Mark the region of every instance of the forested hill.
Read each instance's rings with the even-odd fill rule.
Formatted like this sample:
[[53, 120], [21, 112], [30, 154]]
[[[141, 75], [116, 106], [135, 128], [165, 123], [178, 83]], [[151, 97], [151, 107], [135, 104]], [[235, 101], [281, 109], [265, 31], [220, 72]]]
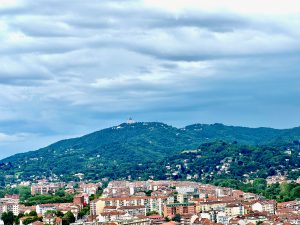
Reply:
[[[137, 176], [146, 176], [157, 173], [159, 169], [158, 163], [164, 163], [171, 159], [175, 161], [174, 157], [179, 157], [183, 150], [192, 149], [198, 149], [201, 144], [221, 140], [229, 144], [234, 143], [240, 146], [247, 145], [267, 145], [274, 146], [279, 144], [283, 145], [291, 143], [296, 143], [300, 138], [300, 128], [287, 129], [282, 130], [267, 128], [251, 128], [230, 126], [226, 126], [222, 124], [214, 124], [210, 125], [200, 124], [191, 125], [184, 128], [176, 128], [162, 123], [150, 122], [139, 122], [141, 123], [123, 124], [95, 132], [78, 138], [63, 140], [41, 149], [12, 156], [0, 161], [0, 181], [22, 179], [31, 179], [44, 176], [49, 177], [50, 175], [59, 177], [63, 179], [74, 179], [74, 173], [84, 173], [87, 178], [94, 179], [99, 179], [105, 176], [113, 178], [122, 178], [128, 175]], [[232, 151], [234, 155], [237, 151]]]

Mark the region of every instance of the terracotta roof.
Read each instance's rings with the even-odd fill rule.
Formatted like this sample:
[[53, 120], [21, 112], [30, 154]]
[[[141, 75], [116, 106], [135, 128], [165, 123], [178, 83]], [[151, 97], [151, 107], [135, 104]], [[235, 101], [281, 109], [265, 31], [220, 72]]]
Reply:
[[173, 225], [177, 224], [173, 221], [169, 221], [171, 222], [162, 223], [161, 225]]
[[147, 218], [152, 219], [160, 219], [158, 220], [163, 219], [160, 215], [149, 215], [151, 216], [147, 216]]
[[119, 215], [123, 215], [127, 214], [123, 211], [108, 211], [110, 212], [104, 212], [99, 214], [102, 216], [106, 216]]
[[22, 221], [23, 221], [29, 218], [33, 218], [35, 216], [25, 216], [19, 219]]
[[145, 208], [145, 206], [123, 206], [119, 208], [122, 210], [127, 209], [138, 209]]
[[43, 225], [44, 223], [40, 221], [36, 221], [31, 224], [33, 225]]
[[103, 198], [99, 198], [98, 200], [106, 201], [121, 200], [132, 200], [147, 199], [154, 199], [163, 198], [165, 199], [169, 197], [167, 196], [133, 196], [129, 197], [119, 197]]
[[62, 222], [62, 218], [58, 217], [57, 218], [56, 216], [55, 221], [58, 223]]
[[208, 225], [215, 224], [213, 222], [206, 218], [201, 218], [200, 223], [203, 225]]

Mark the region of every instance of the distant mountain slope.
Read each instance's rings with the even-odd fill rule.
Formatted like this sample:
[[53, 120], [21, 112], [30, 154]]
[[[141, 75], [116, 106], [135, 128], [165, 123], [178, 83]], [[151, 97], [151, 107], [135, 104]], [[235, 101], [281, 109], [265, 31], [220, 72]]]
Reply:
[[50, 176], [58, 176], [65, 179], [74, 179], [73, 174], [80, 172], [85, 173], [86, 177], [92, 179], [99, 179], [104, 176], [108, 176], [114, 178], [119, 178], [129, 174], [135, 174], [137, 177], [141, 170], [150, 170], [155, 172], [155, 168], [159, 170], [157, 163], [161, 162], [172, 156], [176, 157], [182, 150], [189, 149], [197, 149], [202, 143], [222, 140], [230, 143], [235, 141], [242, 144], [259, 145], [289, 142], [300, 139], [300, 128], [287, 129], [283, 130], [268, 128], [252, 128], [228, 126], [221, 124], [214, 124], [210, 125], [200, 124], [191, 125], [180, 129], [161, 123], [152, 122], [142, 123], [124, 124], [102, 130], [77, 138], [60, 141], [49, 146], [38, 150], [14, 155], [0, 161], [0, 181], [22, 179], [33, 179], [37, 177]]

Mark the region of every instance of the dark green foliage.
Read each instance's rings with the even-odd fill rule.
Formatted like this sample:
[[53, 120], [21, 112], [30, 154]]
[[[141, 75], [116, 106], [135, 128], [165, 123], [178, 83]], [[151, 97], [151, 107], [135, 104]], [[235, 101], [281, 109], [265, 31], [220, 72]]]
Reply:
[[158, 215], [160, 214], [156, 211], [149, 211], [151, 212], [147, 212], [146, 215], [149, 216], [154, 215]]
[[35, 216], [31, 216], [33, 217], [26, 218], [23, 222], [24, 225], [27, 225], [32, 223], [36, 221], [42, 221], [42, 217]]
[[13, 214], [10, 210], [9, 212], [3, 212], [1, 216], [1, 219], [4, 223], [4, 225], [13, 225], [15, 219]]
[[72, 212], [69, 211], [62, 217], [63, 221], [63, 225], [69, 225], [70, 223], [74, 223], [76, 219], [75, 218]]
[[[78, 138], [60, 141], [40, 150], [15, 155], [0, 161], [0, 184], [10, 183], [16, 180], [16, 173], [20, 179], [29, 180], [39, 177], [47, 177], [54, 174], [63, 175], [61, 179], [66, 181], [80, 179], [73, 176], [79, 172], [84, 173], [86, 179], [99, 180], [104, 177], [112, 179], [127, 179], [129, 174], [133, 180], [154, 178], [155, 179], [168, 179], [181, 180], [186, 179], [187, 175], [197, 175], [195, 180], [203, 182], [213, 182], [217, 180], [221, 185], [237, 187], [239, 181], [245, 181], [250, 179], [261, 178], [285, 172], [296, 178], [300, 173], [296, 169], [300, 164], [298, 155], [300, 146], [300, 128], [281, 130], [266, 128], [251, 128], [227, 126], [220, 124], [207, 125], [199, 124], [188, 126], [183, 129], [178, 129], [162, 123], [136, 123], [132, 124], [123, 124], [119, 126], [106, 129]], [[64, 194], [62, 190], [58, 191], [55, 195], [51, 195], [28, 197], [29, 190], [18, 191], [21, 195], [22, 200], [28, 199], [27, 205], [41, 203], [68, 202], [72, 201], [72, 196]], [[265, 184], [258, 182], [258, 189], [262, 190]], [[222, 171], [220, 169], [224, 164], [228, 164], [227, 169]], [[291, 155], [284, 153], [288, 148], [292, 149]], [[166, 166], [172, 166], [169, 171]]]
[[[159, 165], [165, 165], [169, 164], [171, 171], [179, 171], [178, 175], [171, 177], [173, 179], [185, 179], [187, 174], [199, 176], [199, 181], [206, 182], [211, 182], [215, 180], [221, 180], [221, 184], [223, 182], [229, 183], [232, 187], [236, 186], [234, 180], [239, 181], [244, 181], [257, 178], [266, 178], [269, 174], [269, 170], [276, 167], [276, 172], [280, 172], [282, 174], [285, 172], [289, 172], [299, 167], [300, 163], [299, 152], [295, 150], [292, 151], [291, 155], [286, 153], [286, 148], [288, 147], [294, 149], [294, 145], [287, 144], [283, 145], [279, 144], [264, 146], [254, 146], [235, 144], [226, 143], [222, 141], [218, 141], [214, 142], [201, 144], [198, 149], [193, 151], [184, 151], [180, 154], [178, 154], [170, 157]], [[266, 185], [260, 179], [259, 183], [262, 187]], [[181, 167], [180, 169], [176, 169], [177, 165]]]
[[30, 211], [28, 215], [29, 216], [37, 216], [37, 212], [35, 211]]
[[16, 188], [8, 188], [10, 187], [6, 188], [0, 189], [1, 197], [4, 197], [5, 194], [18, 194], [20, 197], [20, 201], [23, 201], [29, 198], [30, 196], [31, 198], [31, 192], [30, 187], [26, 186], [19, 186]]
[[90, 209], [89, 205], [88, 205], [84, 207], [83, 207], [80, 212], [79, 211], [78, 217], [81, 218], [86, 215], [89, 215]]
[[28, 198], [24, 204], [27, 206], [35, 205], [40, 204], [56, 203], [60, 203], [71, 202], [73, 201], [73, 196], [75, 195], [69, 194], [65, 194], [62, 196], [60, 196], [48, 194], [46, 195], [36, 195]]
[[14, 219], [15, 224], [19, 224], [20, 223], [19, 219], [23, 217], [24, 217], [24, 213], [19, 213], [18, 216], [15, 216]]
[[172, 219], [173, 221], [180, 222], [181, 221], [181, 217], [180, 214], [176, 214]]
[[91, 201], [95, 200], [96, 196], [93, 194], [89, 196], [89, 201]]
[[147, 190], [149, 191], [145, 191], [146, 196], [151, 196], [151, 193], [154, 191], [150, 190]]
[[299, 198], [300, 198], [300, 186], [298, 186], [292, 189], [290, 194], [292, 198], [296, 198], [294, 199]]
[[56, 193], [55, 191], [55, 195], [60, 197], [64, 197], [65, 195], [64, 189], [59, 189]]
[[2, 176], [7, 175], [19, 173], [21, 179], [31, 180], [31, 175], [40, 176], [48, 176], [51, 174], [64, 174], [63, 180], [75, 180], [74, 174], [80, 172], [84, 173], [86, 179], [91, 179], [96, 180], [106, 176], [114, 179], [118, 178], [122, 173], [125, 177], [131, 174], [131, 170], [135, 170], [136, 165], [155, 160], [160, 160], [167, 156], [187, 147], [196, 147], [199, 141], [190, 144], [188, 133], [176, 128], [160, 123], [137, 123], [132, 125], [122, 124], [118, 127], [109, 128], [78, 138], [61, 141], [39, 150], [15, 155], [1, 161], [0, 163], [12, 165], [5, 170], [0, 170]]
[[283, 183], [281, 184], [277, 183], [267, 186], [266, 183], [265, 179], [264, 179], [259, 178], [254, 180], [253, 184], [249, 183], [245, 184], [238, 180], [229, 180], [231, 179], [225, 180], [215, 180], [213, 183], [216, 185], [226, 187], [231, 187], [233, 188], [242, 190], [242, 191], [255, 193], [265, 197], [268, 199], [274, 199], [278, 201], [278, 202], [282, 202], [294, 200], [298, 198], [300, 198], [300, 184], [294, 183], [295, 182], [287, 183]]
[[172, 220], [168, 217], [165, 217], [165, 221], [168, 222]]

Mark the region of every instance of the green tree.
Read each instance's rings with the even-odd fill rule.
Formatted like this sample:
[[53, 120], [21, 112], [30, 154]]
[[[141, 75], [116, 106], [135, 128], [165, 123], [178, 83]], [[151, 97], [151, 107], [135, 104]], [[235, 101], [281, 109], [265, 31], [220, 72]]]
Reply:
[[149, 211], [151, 212], [147, 212], [146, 216], [147, 215], [148, 216], [152, 215], [156, 215], [160, 214], [156, 211]]
[[26, 186], [19, 186], [18, 189], [18, 193], [20, 197], [20, 201], [24, 202], [26, 200], [31, 197], [31, 191], [30, 187]]
[[59, 189], [56, 193], [55, 191], [55, 195], [61, 197], [65, 196], [65, 193], [63, 188]]
[[79, 218], [83, 218], [82, 217], [89, 214], [90, 210], [90, 206], [89, 205], [84, 207], [83, 207], [79, 213], [79, 215], [78, 213]]
[[63, 218], [63, 224], [65, 225], [69, 225], [70, 223], [74, 223], [76, 219], [75, 218], [72, 212], [68, 211], [63, 217], [62, 220]]
[[90, 197], [89, 195], [89, 201], [93, 201], [96, 197], [93, 193]]
[[13, 225], [14, 221], [14, 216], [12, 212], [10, 211], [8, 212], [6, 212], [2, 213], [1, 218], [1, 219], [4, 223], [4, 225]]
[[180, 222], [181, 218], [180, 214], [176, 214], [175, 217], [174, 216], [172, 220], [178, 222]]
[[15, 224], [19, 224], [20, 223], [19, 219], [23, 217], [24, 217], [24, 213], [19, 213], [18, 216], [15, 216], [15, 221], [14, 219]]
[[265, 179], [261, 178], [256, 178], [258, 179], [254, 179], [253, 183], [253, 187], [256, 191], [256, 193], [263, 193], [267, 186], [267, 183]]
[[292, 189], [290, 194], [292, 198], [297, 199], [295, 198], [300, 198], [300, 186], [298, 186]]
[[37, 216], [37, 212], [33, 210], [31, 211], [30, 211], [28, 215], [31, 216]]
[[42, 217], [34, 216], [30, 217], [27, 218], [23, 221], [24, 225], [27, 225], [32, 223], [36, 221], [42, 221]]
[[151, 193], [154, 191], [150, 190], [147, 190], [149, 191], [145, 191], [146, 196], [151, 196]]

